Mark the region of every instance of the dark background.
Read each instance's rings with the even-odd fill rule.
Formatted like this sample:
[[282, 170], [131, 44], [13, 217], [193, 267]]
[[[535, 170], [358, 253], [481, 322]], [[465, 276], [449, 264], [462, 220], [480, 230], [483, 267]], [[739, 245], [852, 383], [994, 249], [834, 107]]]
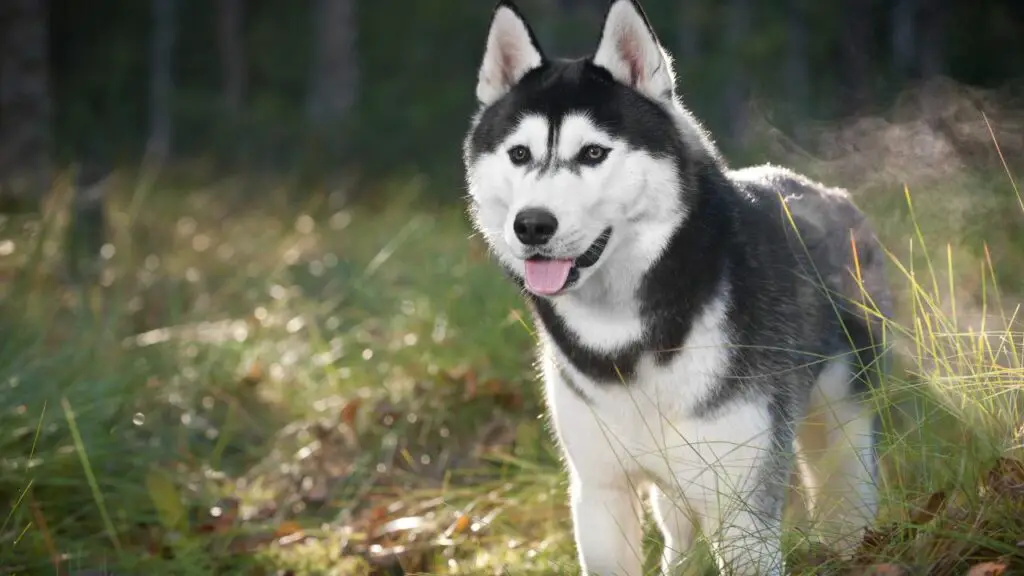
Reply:
[[[342, 172], [372, 178], [399, 173], [421, 174], [437, 182], [430, 193], [443, 201], [459, 198], [459, 143], [473, 109], [475, 78], [493, 5], [490, 0], [149, 0], [5, 0], [0, 8], [0, 143], [0, 170], [10, 190], [28, 186], [22, 178], [79, 164], [100, 172], [137, 164], [145, 153], [172, 165], [198, 160], [209, 171], [280, 172], [313, 180]], [[1010, 87], [1024, 70], [1024, 3], [1011, 0], [763, 0], [646, 0], [645, 7], [664, 44], [675, 56], [681, 94], [727, 152], [738, 154], [749, 149], [749, 120], [755, 114], [800, 142], [808, 126], [885, 109], [899, 93], [925, 80], [943, 76], [962, 84], [986, 88]], [[549, 54], [582, 55], [595, 47], [606, 0], [522, 0], [520, 4]]]

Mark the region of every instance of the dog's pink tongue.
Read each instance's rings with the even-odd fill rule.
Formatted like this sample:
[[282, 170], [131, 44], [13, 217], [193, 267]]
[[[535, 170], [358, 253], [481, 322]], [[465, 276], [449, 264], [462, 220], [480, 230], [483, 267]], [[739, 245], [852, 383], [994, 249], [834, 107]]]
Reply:
[[525, 265], [526, 284], [530, 290], [539, 294], [555, 294], [564, 287], [572, 266], [572, 260], [565, 259], [563, 260], [526, 260]]

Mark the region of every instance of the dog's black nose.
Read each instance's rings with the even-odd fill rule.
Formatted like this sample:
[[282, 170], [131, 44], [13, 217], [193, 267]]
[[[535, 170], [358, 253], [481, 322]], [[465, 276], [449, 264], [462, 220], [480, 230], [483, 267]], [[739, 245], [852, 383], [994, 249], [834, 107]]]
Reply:
[[554, 235], [558, 226], [558, 221], [552, 213], [540, 208], [526, 208], [517, 214], [513, 223], [513, 228], [517, 237], [523, 244], [533, 246], [546, 244]]

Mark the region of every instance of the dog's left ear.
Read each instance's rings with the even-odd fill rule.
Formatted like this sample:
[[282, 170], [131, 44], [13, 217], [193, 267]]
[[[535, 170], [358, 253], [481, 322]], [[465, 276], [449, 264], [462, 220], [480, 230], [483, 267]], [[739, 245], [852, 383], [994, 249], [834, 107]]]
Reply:
[[612, 0], [607, 13], [599, 46], [593, 58], [593, 63], [608, 70], [616, 80], [651, 98], [660, 100], [672, 97], [676, 85], [670, 57], [663, 49], [637, 0]]
[[482, 105], [489, 105], [505, 95], [529, 71], [540, 66], [545, 61], [531, 29], [511, 0], [500, 0], [494, 11], [488, 35], [485, 55], [478, 74], [477, 98]]

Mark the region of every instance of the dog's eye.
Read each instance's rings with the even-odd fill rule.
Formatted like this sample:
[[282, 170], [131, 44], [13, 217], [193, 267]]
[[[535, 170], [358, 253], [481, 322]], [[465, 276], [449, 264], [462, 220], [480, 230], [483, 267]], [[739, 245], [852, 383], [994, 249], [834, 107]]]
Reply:
[[577, 160], [582, 164], [591, 166], [598, 165], [606, 159], [609, 152], [609, 148], [594, 144], [583, 147], [578, 155]]
[[531, 160], [531, 155], [530, 151], [526, 146], [520, 145], [516, 145], [509, 149], [508, 154], [512, 163], [516, 165], [521, 165], [525, 164]]

